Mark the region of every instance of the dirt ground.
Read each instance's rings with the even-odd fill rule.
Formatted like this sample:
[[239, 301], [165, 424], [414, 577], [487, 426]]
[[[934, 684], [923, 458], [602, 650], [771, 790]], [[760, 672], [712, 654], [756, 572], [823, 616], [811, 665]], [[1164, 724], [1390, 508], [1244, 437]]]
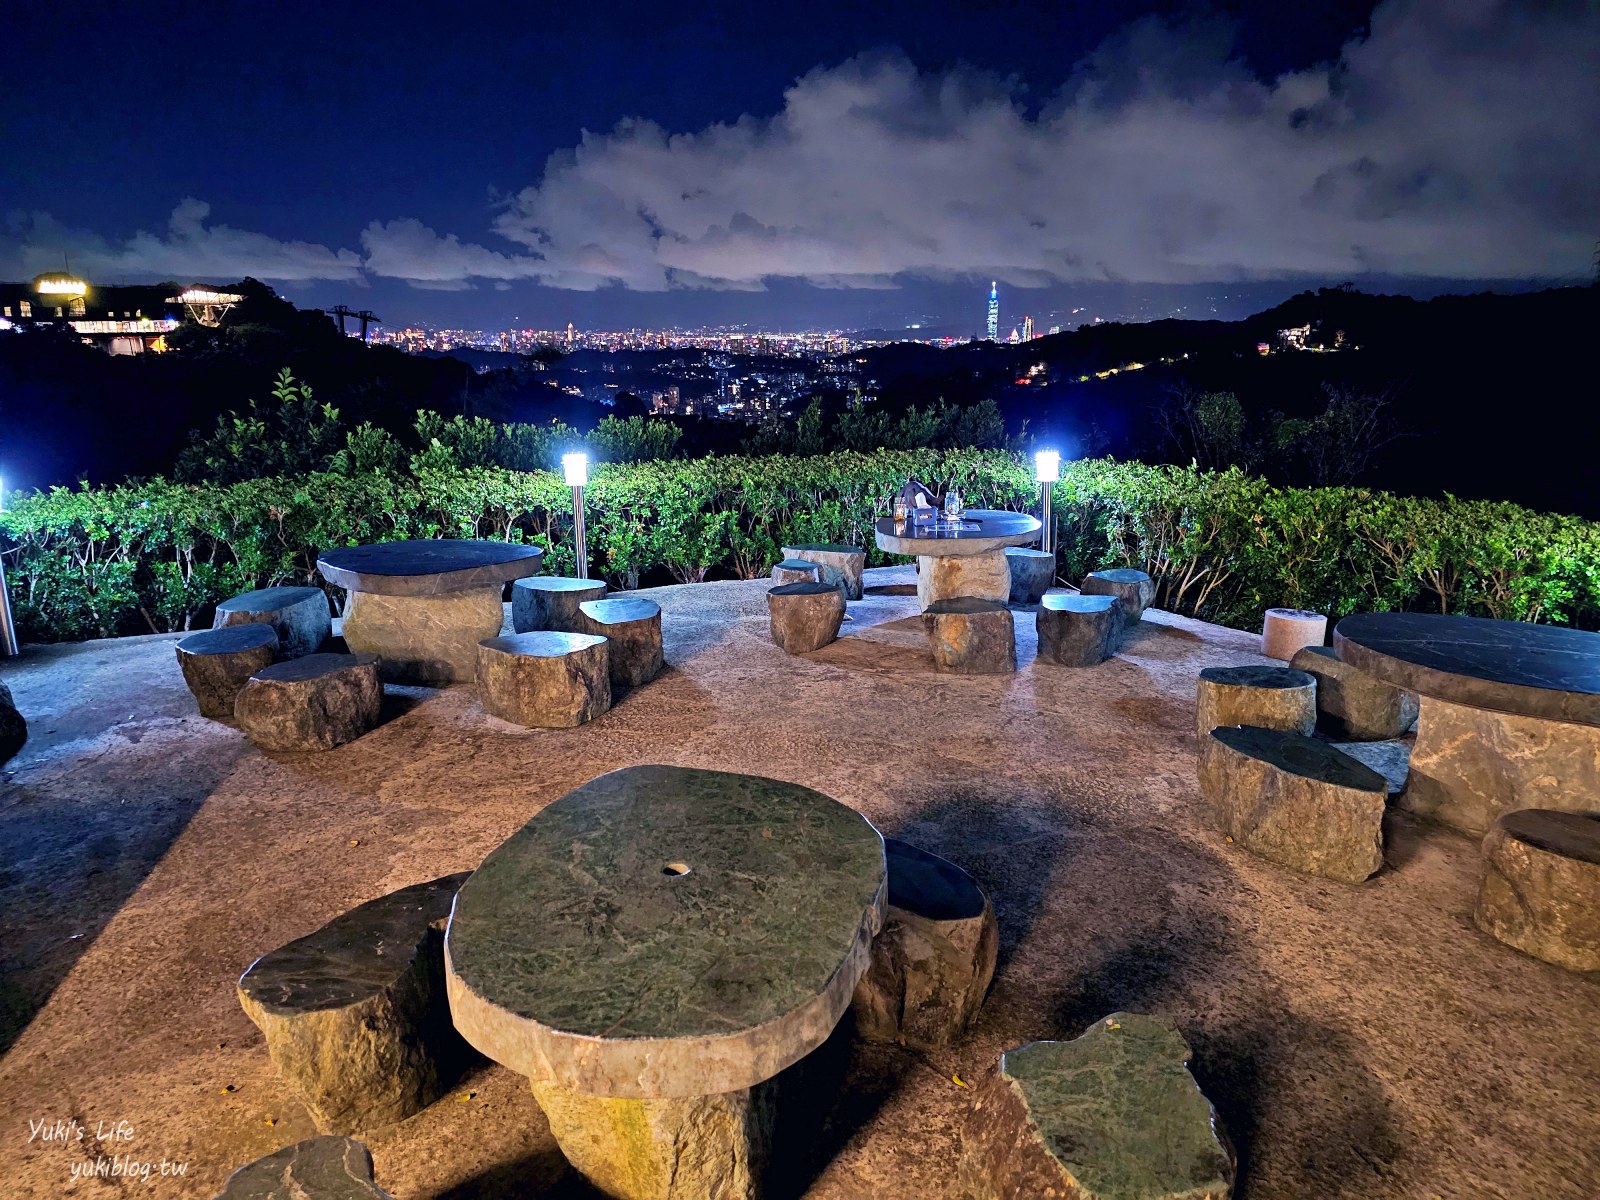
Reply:
[[[1000, 972], [976, 1030], [959, 1048], [930, 1061], [892, 1050], [860, 1051], [814, 1170], [783, 1181], [782, 1193], [826, 1199], [953, 1196], [957, 1133], [973, 1092], [962, 1087], [1023, 1041], [1071, 1036], [1119, 1008], [1169, 1015], [1194, 1046], [1193, 1068], [1239, 1149], [1243, 1200], [1411, 1197], [1451, 1200], [1588, 1200], [1600, 1191], [1600, 978], [1571, 974], [1500, 946], [1472, 926], [1478, 848], [1467, 838], [1391, 814], [1384, 871], [1360, 887], [1294, 875], [1227, 845], [1205, 823], [1194, 770], [1194, 677], [1203, 666], [1258, 662], [1255, 636], [1152, 612], [1114, 660], [1090, 671], [1035, 665], [1032, 616], [1018, 614], [1019, 673], [1005, 678], [952, 678], [934, 674], [905, 568], [873, 572], [840, 641], [807, 658], [787, 658], [768, 641], [762, 581], [660, 589], [669, 670], [589, 727], [526, 732], [482, 715], [471, 689], [390, 689], [384, 725], [356, 743], [323, 755], [265, 757], [233, 729], [198, 717], [164, 636], [30, 649], [0, 669], [33, 729], [28, 745], [0, 774], [0, 1189], [4, 1197], [213, 1196], [231, 1169], [316, 1131], [270, 1070], [262, 1039], [240, 1009], [232, 984], [255, 957], [377, 894], [473, 865], [547, 803], [603, 770], [653, 761], [764, 774], [812, 786], [864, 812], [878, 827], [964, 865], [992, 895], [1002, 934]], [[524, 1080], [486, 1064], [432, 1108], [395, 1127], [367, 1132], [380, 1183], [401, 1200], [577, 1195]], [[151, 1177], [74, 1178], [72, 1166], [98, 1155]], [[44, 1124], [74, 1120], [85, 1138], [46, 1139]]]

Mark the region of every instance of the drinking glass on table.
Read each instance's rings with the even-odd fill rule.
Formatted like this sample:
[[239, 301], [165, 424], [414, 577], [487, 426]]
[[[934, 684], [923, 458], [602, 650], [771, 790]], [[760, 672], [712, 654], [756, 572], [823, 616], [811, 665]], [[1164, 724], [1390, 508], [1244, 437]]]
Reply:
[[894, 519], [897, 524], [902, 524], [906, 521], [908, 513], [906, 500], [903, 494], [895, 496], [893, 511], [893, 515]]
[[958, 489], [952, 487], [946, 492], [945, 503], [945, 513], [949, 521], [956, 522], [960, 519], [963, 509], [962, 499]]

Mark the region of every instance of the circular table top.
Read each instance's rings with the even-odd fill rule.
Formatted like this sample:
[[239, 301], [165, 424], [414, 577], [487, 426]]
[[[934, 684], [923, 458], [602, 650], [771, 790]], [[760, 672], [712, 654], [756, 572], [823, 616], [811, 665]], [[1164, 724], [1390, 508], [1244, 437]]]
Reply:
[[1600, 634], [1553, 626], [1470, 617], [1414, 613], [1364, 613], [1344, 618], [1335, 629], [1333, 643], [1338, 658], [1391, 684], [1448, 702], [1512, 714], [1600, 726]]
[[355, 591], [396, 596], [427, 596], [502, 583], [538, 573], [544, 552], [540, 547], [480, 539], [430, 539], [387, 542], [329, 550], [320, 555], [317, 567], [330, 583]]
[[737, 1091], [771, 1077], [821, 1044], [834, 1029], [865, 969], [887, 905], [883, 838], [861, 814], [809, 788], [760, 777], [664, 766], [636, 766], [604, 774], [546, 807], [483, 861], [459, 893], [445, 939], [447, 986], [454, 1023], [467, 1041], [494, 1060], [533, 1079], [596, 1096], [662, 1098]]
[[[891, 516], [878, 519], [874, 525], [876, 545], [885, 552], [906, 555], [944, 557], [972, 555], [1035, 542], [1042, 527], [1039, 520], [1027, 514], [1007, 511], [974, 509], [965, 511], [957, 524], [945, 524], [942, 515], [939, 523], [917, 526], [910, 521], [898, 522]], [[976, 523], [977, 529], [967, 528]]]

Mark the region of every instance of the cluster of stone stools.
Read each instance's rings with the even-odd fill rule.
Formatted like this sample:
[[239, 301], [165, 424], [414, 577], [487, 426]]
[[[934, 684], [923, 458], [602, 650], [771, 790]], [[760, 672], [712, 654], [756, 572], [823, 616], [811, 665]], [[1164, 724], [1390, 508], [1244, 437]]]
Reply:
[[[1397, 784], [1356, 757], [1364, 743], [1390, 742], [1410, 731], [1419, 716], [1419, 697], [1366, 674], [1322, 646], [1296, 652], [1291, 666], [1210, 668], [1200, 672], [1197, 703], [1201, 790], [1222, 832], [1245, 849], [1291, 869], [1353, 883], [1365, 881], [1383, 865], [1383, 817]], [[1476, 924], [1497, 939], [1541, 959], [1575, 970], [1600, 970], [1600, 813], [1523, 809], [1501, 814], [1483, 840], [1481, 884], [1475, 910]]]
[[835, 641], [845, 616], [847, 602], [862, 599], [865, 550], [851, 545], [828, 543], [801, 543], [782, 547], [783, 559], [771, 569], [772, 588], [768, 591], [769, 625], [772, 640], [788, 654], [797, 655], [813, 652]]

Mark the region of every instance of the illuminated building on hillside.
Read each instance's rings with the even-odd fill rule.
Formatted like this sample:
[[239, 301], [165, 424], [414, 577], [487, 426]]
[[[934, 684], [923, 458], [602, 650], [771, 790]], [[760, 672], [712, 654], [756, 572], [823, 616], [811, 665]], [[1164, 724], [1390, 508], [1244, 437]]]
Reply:
[[1022, 332], [1022, 340], [1027, 341], [1034, 339], [1034, 323], [1031, 315], [1025, 315]]
[[999, 304], [997, 288], [997, 281], [992, 281], [988, 302], [987, 323], [987, 340], [994, 341], [998, 339], [999, 323]]

